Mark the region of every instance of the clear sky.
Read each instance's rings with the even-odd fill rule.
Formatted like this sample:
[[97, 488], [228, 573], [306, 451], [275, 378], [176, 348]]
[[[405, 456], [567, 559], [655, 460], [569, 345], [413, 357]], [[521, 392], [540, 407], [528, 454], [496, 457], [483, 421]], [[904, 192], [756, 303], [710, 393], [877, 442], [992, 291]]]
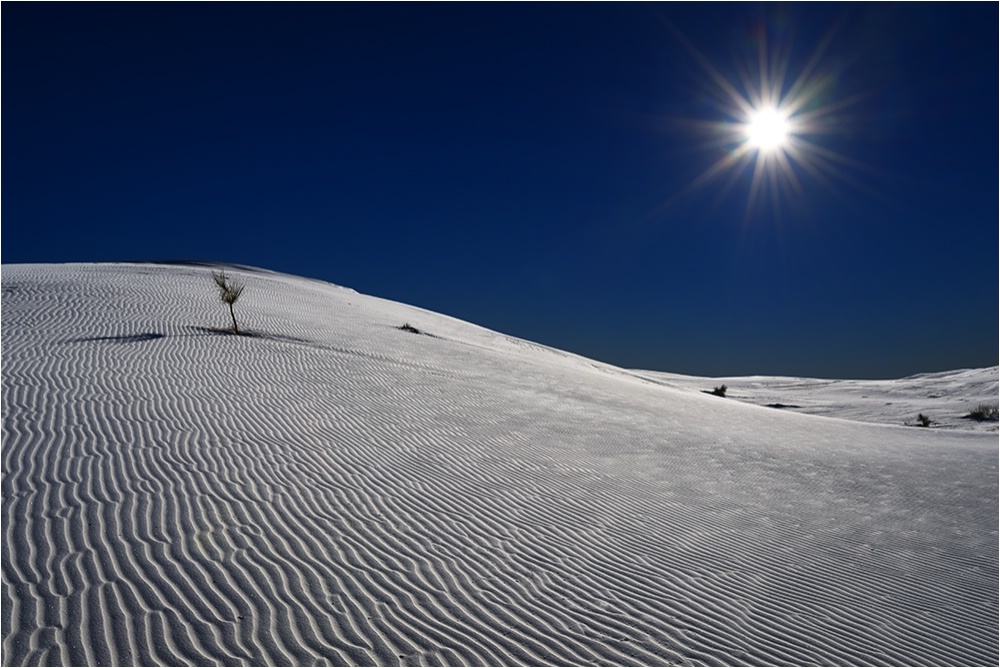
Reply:
[[[2, 3], [2, 263], [193, 259], [247, 264], [330, 281], [623, 366], [705, 375], [771, 374], [868, 378], [998, 364], [998, 4], [474, 4]], [[786, 121], [785, 142], [768, 151], [746, 143], [749, 112], [772, 104]]]

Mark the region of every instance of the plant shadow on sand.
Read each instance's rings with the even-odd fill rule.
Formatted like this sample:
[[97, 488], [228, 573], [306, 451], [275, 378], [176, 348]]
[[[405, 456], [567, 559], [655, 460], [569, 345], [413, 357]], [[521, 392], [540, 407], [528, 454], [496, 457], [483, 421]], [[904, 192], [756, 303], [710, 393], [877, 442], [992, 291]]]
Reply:
[[220, 336], [229, 336], [260, 339], [303, 344], [311, 344], [312, 342], [306, 339], [284, 335], [247, 330], [236, 333], [230, 328], [224, 328], [197, 326], [192, 326], [188, 328], [199, 333]]
[[[296, 337], [253, 331], [242, 331], [237, 334], [233, 332], [231, 328], [221, 328], [197, 326], [190, 326], [189, 329], [198, 334], [221, 336], [232, 336], [306, 344], [313, 343], [308, 340]], [[70, 339], [69, 343], [101, 342], [125, 344], [147, 342], [167, 338], [167, 334], [152, 332], [143, 332], [145, 333], [82, 337]]]
[[88, 337], [82, 337], [69, 340], [73, 343], [86, 342], [102, 342], [125, 343], [136, 343], [161, 339], [165, 338], [165, 334], [150, 332], [137, 334]]

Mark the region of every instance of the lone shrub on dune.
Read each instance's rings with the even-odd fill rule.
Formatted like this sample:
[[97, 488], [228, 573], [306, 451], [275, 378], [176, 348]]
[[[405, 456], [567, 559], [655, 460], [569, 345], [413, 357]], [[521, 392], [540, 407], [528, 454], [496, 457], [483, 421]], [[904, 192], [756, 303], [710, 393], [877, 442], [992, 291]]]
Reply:
[[725, 397], [728, 389], [726, 385], [722, 383], [722, 385], [715, 387], [711, 393], [716, 396]]
[[929, 427], [932, 422], [928, 417], [921, 413], [922, 414], [918, 414], [918, 422], [921, 427]]
[[996, 404], [991, 405], [985, 403], [980, 404], [967, 415], [964, 417], [979, 421], [997, 421], [1000, 416], [1000, 407]]
[[212, 277], [219, 290], [219, 295], [222, 302], [228, 305], [232, 321], [232, 330], [234, 334], [240, 334], [234, 312], [234, 305], [243, 293], [245, 286], [227, 277], [224, 271], [214, 272], [213, 270]]

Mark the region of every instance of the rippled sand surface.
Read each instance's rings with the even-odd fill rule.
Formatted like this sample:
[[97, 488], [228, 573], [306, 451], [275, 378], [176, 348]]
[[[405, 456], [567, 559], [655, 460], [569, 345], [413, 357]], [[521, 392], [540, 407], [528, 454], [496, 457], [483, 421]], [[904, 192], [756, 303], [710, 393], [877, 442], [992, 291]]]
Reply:
[[249, 268], [226, 269], [248, 287], [235, 309], [247, 336], [224, 334], [229, 315], [215, 294], [208, 266], [188, 265], [5, 265], [2, 270], [3, 499], [2, 611], [4, 665], [625, 665], [652, 664], [998, 665], [998, 453], [996, 433], [872, 424], [830, 419], [726, 400], [333, 285]]

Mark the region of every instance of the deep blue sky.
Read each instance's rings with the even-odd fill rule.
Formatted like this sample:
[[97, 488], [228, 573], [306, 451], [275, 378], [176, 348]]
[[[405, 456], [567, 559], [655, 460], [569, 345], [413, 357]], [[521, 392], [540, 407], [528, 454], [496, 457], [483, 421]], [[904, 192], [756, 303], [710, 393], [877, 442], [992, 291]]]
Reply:
[[[994, 3], [821, 5], [529, 4], [98, 4], [2, 3], [2, 259], [3, 263], [191, 259], [248, 264], [329, 281], [620, 365], [706, 375], [771, 374], [872, 378], [998, 363], [998, 5]], [[701, 61], [740, 87], [740, 69], [754, 72], [762, 39], [787, 63], [786, 92], [829, 34], [833, 38], [815, 61], [808, 100], [828, 132], [800, 136], [837, 161], [835, 171], [820, 179], [796, 162], [797, 192], [749, 200], [753, 166], [730, 170], [692, 189], [696, 177], [739, 145], [716, 141], [690, 121], [726, 121], [725, 97]]]

